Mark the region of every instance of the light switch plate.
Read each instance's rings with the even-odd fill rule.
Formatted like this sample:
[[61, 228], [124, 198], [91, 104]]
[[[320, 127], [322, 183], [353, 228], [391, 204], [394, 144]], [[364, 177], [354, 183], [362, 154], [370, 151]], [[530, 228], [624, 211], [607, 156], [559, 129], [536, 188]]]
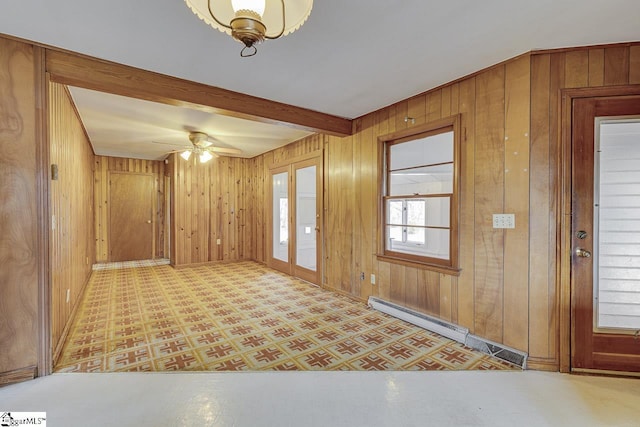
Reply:
[[498, 229], [515, 229], [515, 214], [493, 214], [493, 228]]

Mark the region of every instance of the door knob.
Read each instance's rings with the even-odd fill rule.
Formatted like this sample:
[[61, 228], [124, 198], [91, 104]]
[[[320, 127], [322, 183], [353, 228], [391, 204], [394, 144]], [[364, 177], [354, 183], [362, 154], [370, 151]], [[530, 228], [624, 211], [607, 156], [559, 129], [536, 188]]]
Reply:
[[151, 224], [153, 222], [151, 220], [147, 220], [147, 224]]
[[591, 256], [591, 252], [587, 250], [585, 250], [581, 248], [577, 248], [575, 252], [577, 256], [586, 258], [590, 258]]

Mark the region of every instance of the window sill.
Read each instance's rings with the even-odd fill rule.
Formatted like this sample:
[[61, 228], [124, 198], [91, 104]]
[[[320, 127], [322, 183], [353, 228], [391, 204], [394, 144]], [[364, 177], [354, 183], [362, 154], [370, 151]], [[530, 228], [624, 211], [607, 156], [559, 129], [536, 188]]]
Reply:
[[415, 261], [387, 255], [381, 254], [376, 254], [377, 260], [395, 264], [427, 270], [433, 271], [444, 274], [455, 276], [459, 276], [461, 272], [461, 269], [453, 267], [446, 266]]

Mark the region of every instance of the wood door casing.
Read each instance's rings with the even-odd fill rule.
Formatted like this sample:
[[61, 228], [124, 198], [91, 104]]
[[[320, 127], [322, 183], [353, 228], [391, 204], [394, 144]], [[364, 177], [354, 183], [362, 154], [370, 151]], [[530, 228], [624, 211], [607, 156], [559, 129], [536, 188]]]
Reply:
[[[624, 97], [608, 97], [578, 98], [573, 101], [572, 130], [572, 167], [571, 180], [572, 184], [571, 265], [572, 310], [571, 317], [571, 370], [598, 370], [636, 372], [640, 371], [640, 340], [628, 334], [617, 334], [610, 332], [594, 332], [594, 275], [593, 258], [580, 257], [575, 251], [582, 249], [593, 252], [595, 242], [594, 229], [594, 165], [595, 119], [599, 117], [617, 117], [633, 115], [640, 115], [640, 96], [628, 96]], [[578, 237], [578, 231], [586, 231], [587, 235], [583, 238]]]
[[149, 259], [154, 259], [155, 232], [154, 209], [155, 179], [152, 174], [117, 172], [110, 172], [109, 177], [109, 261], [113, 262]]

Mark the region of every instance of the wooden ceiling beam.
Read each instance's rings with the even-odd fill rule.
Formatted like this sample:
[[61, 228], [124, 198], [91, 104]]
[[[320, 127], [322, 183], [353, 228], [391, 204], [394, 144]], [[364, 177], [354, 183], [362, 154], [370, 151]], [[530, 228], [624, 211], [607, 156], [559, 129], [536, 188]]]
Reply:
[[348, 119], [228, 90], [140, 69], [54, 48], [46, 48], [46, 70], [50, 75], [51, 80], [58, 83], [181, 107], [187, 107], [216, 114], [292, 127], [309, 131], [339, 136], [352, 135], [352, 121]]

